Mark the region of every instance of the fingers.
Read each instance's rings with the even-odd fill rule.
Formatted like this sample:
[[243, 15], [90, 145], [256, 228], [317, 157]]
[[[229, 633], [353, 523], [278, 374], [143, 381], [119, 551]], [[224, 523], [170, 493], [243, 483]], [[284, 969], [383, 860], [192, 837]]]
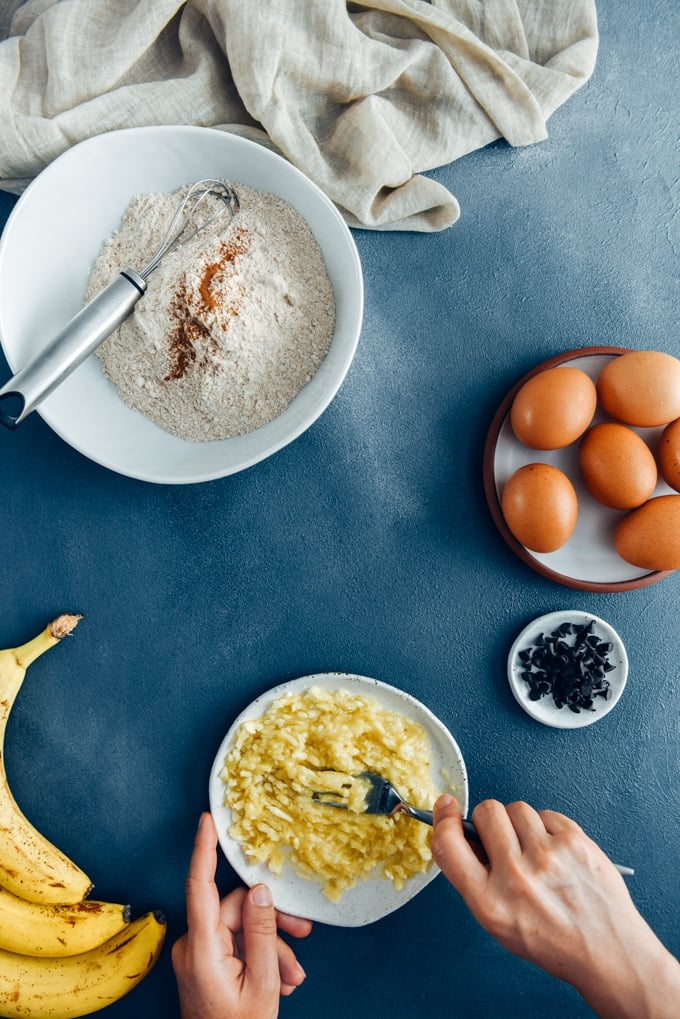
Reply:
[[304, 981], [306, 976], [305, 972], [298, 961], [292, 948], [279, 937], [277, 945], [279, 973], [281, 984], [281, 994], [286, 994], [290, 993]]
[[291, 994], [305, 979], [305, 974], [290, 947], [277, 936], [277, 923], [286, 932], [298, 937], [305, 937], [311, 930], [311, 922], [304, 919], [276, 913], [270, 892], [266, 885], [260, 884], [249, 890], [239, 887], [221, 900], [214, 880], [217, 863], [217, 835], [212, 817], [207, 811], [201, 817], [196, 835], [186, 883], [186, 895], [188, 934], [173, 951], [173, 963], [181, 966], [190, 938], [195, 952], [200, 943], [210, 946], [220, 942], [219, 931], [229, 931], [233, 938], [231, 950], [245, 962], [245, 982], [251, 985], [254, 994], [260, 1001], [262, 992], [274, 996]]
[[551, 834], [559, 834], [565, 832], [583, 832], [582, 828], [572, 819], [560, 813], [550, 810], [543, 810], [539, 812], [540, 818], [547, 832]]
[[466, 899], [483, 888], [487, 880], [487, 871], [465, 839], [462, 827], [462, 814], [460, 806], [453, 796], [445, 795], [439, 797], [434, 806], [434, 821], [431, 847], [434, 858], [438, 866], [458, 892]]
[[217, 862], [217, 835], [211, 815], [207, 812], [202, 814], [196, 835], [186, 883], [186, 896], [187, 924], [192, 936], [200, 937], [206, 933], [213, 933], [219, 924], [220, 910], [219, 893], [214, 880]]
[[496, 800], [487, 799], [476, 806], [473, 812], [473, 819], [492, 867], [497, 866], [512, 857], [519, 857], [521, 849], [518, 837], [506, 808]]
[[[220, 918], [222, 923], [234, 933], [242, 931], [242, 906], [247, 890], [241, 886], [231, 892], [222, 899], [220, 906]], [[276, 922], [279, 930], [294, 937], [301, 938], [308, 936], [312, 929], [312, 922], [306, 919], [290, 915], [276, 910]]]
[[521, 849], [525, 852], [537, 849], [540, 845], [545, 845], [549, 838], [549, 834], [541, 814], [525, 802], [519, 801], [510, 804], [506, 807], [506, 811], [516, 834]]
[[242, 929], [242, 909], [247, 890], [246, 888], [239, 886], [224, 896], [220, 903], [220, 922], [234, 934], [239, 933]]
[[299, 938], [306, 937], [311, 932], [313, 924], [310, 920], [305, 919], [277, 911], [277, 924], [280, 930], [292, 936]]
[[[222, 924], [228, 927], [234, 937], [234, 952], [240, 958], [245, 958], [248, 966], [249, 961], [246, 955], [244, 932], [244, 917], [247, 889], [239, 887], [223, 898], [220, 907], [220, 916]], [[304, 980], [306, 975], [290, 946], [278, 936], [276, 940], [279, 973], [281, 984], [280, 993], [285, 996], [291, 994]], [[312, 926], [311, 921], [291, 916], [284, 913], [275, 912], [275, 920], [279, 929], [295, 937], [305, 937], [310, 933]]]
[[611, 877], [615, 873], [620, 877], [610, 859], [601, 847], [587, 835], [578, 823], [562, 814], [548, 810], [542, 810], [539, 814], [554, 848], [559, 847], [563, 853], [567, 853], [571, 858], [575, 858], [581, 866], [587, 866], [598, 871], [604, 866], [611, 871]]
[[246, 982], [252, 982], [252, 986], [270, 990], [275, 988], [277, 995], [280, 989], [279, 968], [279, 945], [283, 944], [278, 940], [276, 915], [270, 890], [265, 884], [258, 884], [249, 890], [243, 901], [242, 921], [243, 925], [243, 941], [246, 964]]

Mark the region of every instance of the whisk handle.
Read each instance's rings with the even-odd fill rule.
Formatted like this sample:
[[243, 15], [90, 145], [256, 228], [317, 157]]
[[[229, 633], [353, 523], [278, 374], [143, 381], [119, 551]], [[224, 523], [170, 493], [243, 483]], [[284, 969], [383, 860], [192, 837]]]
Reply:
[[0, 390], [0, 423], [11, 429], [16, 428], [35, 407], [46, 397], [130, 315], [135, 305], [146, 290], [146, 281], [132, 269], [125, 269], [81, 310], [47, 346], [13, 376]]

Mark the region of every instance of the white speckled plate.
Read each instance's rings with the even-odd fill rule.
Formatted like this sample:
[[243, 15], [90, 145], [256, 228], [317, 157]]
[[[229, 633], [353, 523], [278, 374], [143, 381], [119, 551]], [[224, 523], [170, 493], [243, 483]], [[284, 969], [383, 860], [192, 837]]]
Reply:
[[426, 731], [430, 740], [433, 784], [444, 792], [442, 774], [449, 776], [448, 790], [457, 796], [465, 815], [468, 808], [468, 781], [464, 761], [458, 745], [444, 725], [420, 702], [404, 692], [375, 679], [341, 673], [323, 673], [299, 678], [270, 689], [252, 702], [236, 719], [219, 747], [209, 778], [210, 806], [221, 846], [230, 864], [248, 886], [265, 881], [272, 890], [276, 908], [282, 911], [332, 925], [351, 927], [369, 924], [394, 911], [410, 900], [437, 876], [439, 870], [433, 862], [427, 871], [410, 879], [401, 891], [396, 891], [388, 879], [378, 878], [362, 881], [343, 895], [339, 903], [331, 903], [322, 893], [321, 884], [298, 877], [289, 867], [279, 876], [272, 874], [264, 864], [253, 865], [247, 861], [239, 843], [228, 836], [232, 819], [231, 810], [224, 805], [224, 785], [220, 775], [226, 755], [242, 722], [260, 717], [270, 704], [285, 694], [302, 692], [314, 686], [332, 690], [345, 689], [362, 696], [371, 696], [384, 708], [398, 713], [420, 724]]
[[[507, 668], [508, 678], [513, 695], [522, 708], [535, 720], [553, 727], [565, 729], [574, 729], [592, 724], [607, 715], [617, 705], [626, 684], [628, 671], [628, 659], [624, 644], [616, 631], [605, 621], [591, 613], [580, 611], [557, 611], [539, 617], [531, 622], [519, 633], [509, 652]], [[550, 693], [536, 701], [530, 700], [528, 683], [521, 676], [524, 667], [519, 658], [520, 651], [531, 647], [541, 634], [548, 634], [555, 630], [563, 623], [571, 623], [581, 626], [593, 620], [593, 633], [602, 640], [613, 645], [609, 659], [614, 668], [606, 677], [610, 685], [610, 693], [607, 698], [595, 697], [592, 711], [583, 709], [577, 714], [566, 706], [558, 709]]]

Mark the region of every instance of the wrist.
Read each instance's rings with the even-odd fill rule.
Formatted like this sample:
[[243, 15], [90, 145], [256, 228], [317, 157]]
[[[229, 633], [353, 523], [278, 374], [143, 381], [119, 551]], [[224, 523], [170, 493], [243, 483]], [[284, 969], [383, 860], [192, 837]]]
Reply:
[[675, 1019], [680, 1013], [680, 964], [654, 935], [648, 927], [645, 937], [630, 942], [625, 957], [618, 956], [613, 960], [603, 959], [596, 972], [585, 974], [583, 978], [573, 981], [573, 985], [600, 1019]]

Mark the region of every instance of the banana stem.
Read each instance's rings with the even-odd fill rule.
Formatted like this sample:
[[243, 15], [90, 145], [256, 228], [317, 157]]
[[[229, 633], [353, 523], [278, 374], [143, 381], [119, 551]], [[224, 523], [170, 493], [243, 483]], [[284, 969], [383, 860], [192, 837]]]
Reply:
[[25, 670], [42, 654], [74, 630], [82, 616], [74, 614], [61, 614], [48, 624], [43, 631], [31, 640], [13, 650], [14, 656], [18, 665]]

